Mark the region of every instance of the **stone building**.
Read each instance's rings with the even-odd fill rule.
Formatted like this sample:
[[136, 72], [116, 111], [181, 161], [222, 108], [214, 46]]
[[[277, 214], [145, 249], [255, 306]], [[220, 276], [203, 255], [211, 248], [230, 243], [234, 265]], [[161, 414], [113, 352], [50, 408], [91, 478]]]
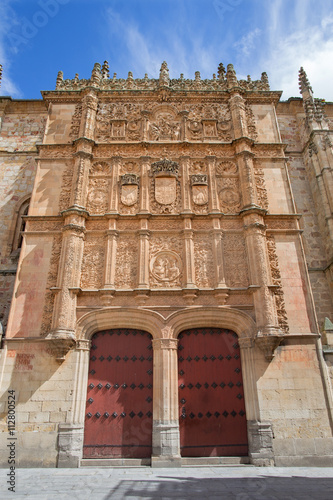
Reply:
[[[167, 63], [163, 62], [158, 79], [134, 79], [130, 72], [127, 79], [110, 78], [108, 64], [95, 64], [90, 79], [65, 80], [59, 71], [55, 90], [42, 92], [43, 100], [16, 100], [0, 97], [1, 289], [2, 324], [5, 330], [1, 352], [1, 447], [6, 450], [7, 436], [8, 390], [16, 392], [17, 463], [21, 466], [70, 466], [109, 464], [183, 465], [190, 463], [252, 463], [258, 465], [333, 465], [332, 411], [333, 279], [333, 188], [332, 165], [333, 104], [315, 98], [303, 68], [299, 76], [302, 97], [280, 102], [281, 92], [271, 90], [265, 72], [258, 81], [237, 79], [233, 65], [219, 66], [217, 76], [203, 81], [197, 71], [194, 79], [170, 79]], [[1, 456], [3, 466], [7, 466], [7, 456]]]

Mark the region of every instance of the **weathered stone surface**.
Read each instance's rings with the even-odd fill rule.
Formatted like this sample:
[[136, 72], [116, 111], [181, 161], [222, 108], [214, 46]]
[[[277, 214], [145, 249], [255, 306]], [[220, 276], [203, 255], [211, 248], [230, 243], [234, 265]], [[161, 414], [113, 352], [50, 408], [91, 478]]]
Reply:
[[66, 80], [59, 74], [55, 91], [43, 92], [43, 101], [17, 101], [0, 98], [0, 298], [6, 335], [0, 352], [1, 388], [1, 440], [6, 440], [7, 390], [16, 391], [17, 431], [21, 466], [78, 467], [82, 456], [90, 341], [96, 331], [114, 328], [142, 328], [152, 334], [154, 358], [152, 467], [180, 466], [177, 339], [183, 329], [205, 327], [232, 329], [238, 335], [242, 365], [250, 460], [256, 466], [321, 464], [332, 459], [332, 332], [324, 328], [325, 360], [322, 356], [318, 325], [333, 319], [332, 137], [333, 107], [315, 100], [303, 69], [300, 74], [302, 98], [279, 103], [280, 93], [271, 91], [265, 73], [259, 81], [238, 80], [232, 64], [211, 80], [202, 80], [198, 71], [194, 80], [170, 78], [164, 61], [158, 79], [108, 78], [108, 65], [95, 65], [90, 80]]

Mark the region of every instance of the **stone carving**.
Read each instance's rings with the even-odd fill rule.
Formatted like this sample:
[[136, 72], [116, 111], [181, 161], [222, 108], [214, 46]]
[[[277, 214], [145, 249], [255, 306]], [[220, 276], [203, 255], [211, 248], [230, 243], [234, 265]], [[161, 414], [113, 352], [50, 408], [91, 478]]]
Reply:
[[295, 220], [292, 219], [288, 220], [282, 220], [266, 219], [265, 223], [266, 222], [268, 229], [278, 229], [293, 230], [297, 230], [296, 223], [295, 225]]
[[220, 206], [221, 211], [225, 213], [236, 213], [240, 211], [241, 205], [241, 196], [239, 182], [237, 178], [217, 178], [217, 183]]
[[139, 221], [137, 220], [128, 220], [124, 219], [126, 220], [119, 220], [117, 223], [117, 228], [119, 231], [126, 230], [126, 231], [131, 230], [135, 230], [139, 229]]
[[271, 145], [255, 145], [253, 149], [253, 151], [258, 158], [267, 158], [269, 159], [273, 157], [276, 158], [280, 157], [285, 159], [284, 154], [280, 144], [272, 145], [274, 144]]
[[213, 263], [213, 254], [211, 242], [209, 238], [198, 237], [194, 242], [195, 268], [195, 273], [196, 285], [200, 288], [211, 288], [213, 285], [213, 278], [214, 274]]
[[87, 209], [89, 213], [94, 214], [103, 214], [107, 211], [108, 207], [109, 191], [109, 180], [104, 178], [90, 178], [88, 192], [87, 205]]
[[63, 173], [62, 182], [59, 200], [59, 212], [60, 212], [68, 208], [70, 204], [71, 191], [72, 187], [73, 169], [72, 163], [70, 162], [66, 162], [66, 167]]
[[90, 169], [90, 175], [97, 176], [109, 176], [111, 173], [111, 166], [106, 162], [96, 162], [94, 163], [93, 163]]
[[182, 221], [173, 219], [173, 220], [168, 219], [168, 220], [158, 218], [154, 218], [149, 221], [149, 230], [164, 230], [168, 231], [173, 230], [181, 230], [183, 226]]
[[127, 236], [123, 235], [119, 240], [117, 246], [116, 266], [115, 281], [116, 288], [129, 289], [133, 289], [136, 287], [137, 279], [137, 268], [138, 242], [131, 236]]
[[155, 199], [159, 204], [164, 205], [171, 205], [176, 199], [176, 177], [155, 177]]
[[267, 245], [271, 271], [272, 280], [273, 284], [277, 287], [275, 290], [275, 297], [276, 307], [279, 325], [281, 329], [284, 333], [288, 333], [289, 330], [288, 321], [285, 305], [284, 296], [282, 285], [281, 276], [279, 268], [278, 259], [276, 251], [276, 245], [275, 241], [274, 236], [267, 236]]
[[81, 102], [77, 104], [76, 104], [74, 112], [72, 116], [70, 132], [69, 135], [70, 139], [74, 140], [78, 138], [79, 136], [80, 126], [82, 114], [82, 106]]
[[150, 123], [149, 128], [149, 139], [154, 141], [175, 140], [180, 140], [180, 123], [174, 120], [173, 115], [167, 112], [160, 112], [156, 114], [155, 122]]
[[95, 235], [87, 236], [84, 246], [84, 250], [82, 263], [81, 282], [81, 288], [92, 288], [97, 289], [101, 288], [103, 279], [104, 256], [105, 252], [104, 239]]
[[263, 169], [258, 166], [254, 169], [256, 185], [259, 206], [260, 206], [266, 210], [268, 210], [269, 206], [268, 201], [268, 196], [266, 186], [265, 184], [264, 173]]
[[130, 213], [132, 214], [136, 212], [138, 208], [139, 192], [139, 177], [134, 174], [125, 174], [120, 177], [120, 200], [122, 205], [121, 210], [122, 213]]
[[126, 160], [120, 167], [120, 173], [121, 175], [128, 174], [139, 174], [140, 172], [140, 166], [138, 162], [132, 161], [127, 162]]
[[182, 253], [182, 244], [179, 237], [163, 237], [153, 236], [150, 240], [150, 281], [152, 287], [158, 287], [162, 288], [177, 287], [181, 286], [182, 266], [182, 261], [180, 257]]
[[217, 175], [230, 176], [239, 174], [238, 173], [238, 167], [236, 163], [231, 161], [227, 161], [225, 162], [219, 162], [216, 166], [216, 171]]
[[[104, 76], [98, 75], [93, 70], [91, 79], [79, 79], [77, 75], [74, 79], [63, 79], [62, 71], [57, 74], [56, 91], [80, 90], [93, 86], [101, 90], [126, 91], [148, 90], [157, 91], [161, 89], [169, 90], [211, 92], [219, 93], [228, 89], [227, 78], [217, 78], [214, 74], [212, 79], [201, 79], [200, 72], [195, 72], [195, 79], [185, 79], [182, 73], [178, 79], [170, 79], [167, 64], [164, 60], [161, 66], [159, 77], [158, 79], [152, 79], [148, 78], [147, 74], [142, 78], [134, 79], [132, 72], [129, 72], [128, 79], [118, 78], [115, 72], [112, 79], [108, 77], [107, 72], [104, 72]], [[252, 81], [250, 77], [246, 80], [237, 80], [236, 73], [233, 77], [233, 84], [241, 87], [243, 91], [247, 91], [251, 92], [258, 91], [269, 91], [270, 89], [267, 74], [263, 73], [260, 80]]]
[[249, 283], [248, 270], [247, 257], [245, 243], [242, 234], [232, 233], [226, 233], [223, 242], [223, 248], [225, 261], [226, 279], [227, 285], [231, 287], [247, 287]]
[[189, 173], [193, 175], [196, 174], [207, 174], [207, 166], [204, 161], [196, 161], [192, 163], [189, 168]]
[[102, 142], [119, 139], [138, 140], [142, 139], [142, 118], [141, 111], [143, 105], [134, 104], [130, 102], [100, 102], [98, 106], [96, 117], [96, 125], [95, 136], [97, 141]]
[[171, 160], [163, 159], [163, 160], [155, 162], [151, 165], [151, 172], [154, 176], [161, 175], [170, 175], [178, 177], [179, 171], [179, 164], [176, 162]]
[[61, 231], [63, 226], [63, 225], [62, 221], [38, 220], [29, 220], [28, 232], [29, 231], [37, 231], [44, 232]]
[[182, 266], [180, 258], [175, 252], [169, 251], [160, 251], [151, 259], [150, 266], [150, 271], [153, 277], [158, 281], [162, 283], [167, 286], [172, 282], [178, 279], [181, 273]]
[[232, 140], [232, 136], [231, 132], [232, 128], [231, 116], [228, 104], [227, 103], [215, 104], [216, 103], [208, 105], [193, 105], [189, 111], [187, 126], [191, 139], [200, 139], [203, 137], [209, 138], [226, 142]]
[[86, 230], [89, 231], [93, 231], [91, 230], [98, 231], [103, 231], [108, 229], [108, 221], [106, 220], [96, 220], [95, 218], [86, 221]]
[[192, 199], [195, 204], [201, 206], [208, 204], [208, 176], [205, 174], [195, 174], [191, 176]]
[[41, 328], [40, 332], [41, 336], [46, 336], [51, 330], [52, 322], [52, 318], [54, 303], [54, 292], [49, 288], [55, 287], [57, 283], [58, 269], [61, 251], [62, 235], [58, 234], [53, 237], [53, 241], [47, 279], [45, 298], [42, 320]]
[[179, 209], [180, 201], [180, 184], [177, 178], [178, 177], [179, 167], [178, 163], [164, 158], [163, 160], [156, 162], [151, 165], [151, 174], [154, 178], [151, 184], [151, 194], [150, 198], [151, 204], [151, 209], [159, 213], [172, 213]]
[[255, 118], [252, 110], [251, 105], [246, 102], [245, 109], [246, 114], [247, 124], [248, 133], [249, 137], [255, 141], [257, 141], [258, 137], [258, 133], [257, 132]]
[[72, 158], [72, 155], [74, 151], [72, 145], [64, 145], [60, 146], [48, 145], [42, 145], [38, 147], [40, 147], [40, 151], [39, 156], [42, 158], [49, 158], [53, 159], [60, 158]]

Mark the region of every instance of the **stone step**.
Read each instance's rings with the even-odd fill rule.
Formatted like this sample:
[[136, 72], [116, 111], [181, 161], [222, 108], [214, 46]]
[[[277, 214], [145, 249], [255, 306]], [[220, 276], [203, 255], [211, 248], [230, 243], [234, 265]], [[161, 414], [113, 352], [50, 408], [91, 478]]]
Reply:
[[[160, 460], [158, 464], [153, 464], [154, 467], [197, 467], [220, 466], [238, 466], [251, 465], [249, 457], [184, 457], [175, 461], [169, 460]], [[117, 467], [121, 468], [136, 467], [144, 467], [151, 466], [152, 462], [150, 458], [139, 459], [121, 458], [107, 459], [98, 458], [94, 459], [81, 459], [80, 466], [83, 467]]]
[[81, 459], [80, 464], [81, 467], [134, 467], [151, 466], [151, 458], [137, 459], [122, 458], [106, 459], [98, 458], [96, 459]]

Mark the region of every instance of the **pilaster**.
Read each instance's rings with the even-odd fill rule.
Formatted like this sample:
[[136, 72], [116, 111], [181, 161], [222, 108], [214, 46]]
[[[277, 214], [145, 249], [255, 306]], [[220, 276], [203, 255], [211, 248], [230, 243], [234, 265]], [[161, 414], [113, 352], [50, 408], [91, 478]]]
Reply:
[[160, 338], [153, 340], [154, 359], [153, 408], [153, 443], [152, 466], [157, 467], [171, 466], [180, 464], [180, 452], [178, 406], [177, 349], [179, 340], [171, 338]]

